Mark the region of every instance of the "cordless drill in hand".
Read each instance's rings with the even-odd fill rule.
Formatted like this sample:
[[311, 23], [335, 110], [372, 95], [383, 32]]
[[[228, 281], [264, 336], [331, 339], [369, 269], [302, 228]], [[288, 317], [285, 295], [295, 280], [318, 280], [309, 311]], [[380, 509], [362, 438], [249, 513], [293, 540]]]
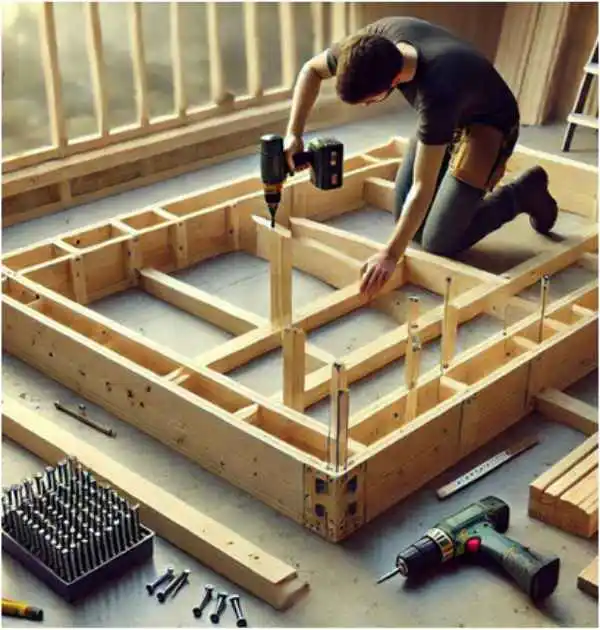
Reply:
[[[294, 165], [298, 168], [307, 165], [311, 166], [311, 182], [317, 188], [323, 190], [330, 190], [340, 188], [343, 182], [343, 145], [337, 140], [330, 138], [317, 138], [308, 143], [306, 151], [300, 152], [293, 156]], [[283, 138], [279, 135], [269, 134], [261, 137], [260, 165], [266, 203], [271, 217], [271, 227], [275, 226], [275, 217], [281, 198], [281, 192], [287, 176], [291, 174], [284, 150]]]
[[476, 558], [490, 558], [503, 568], [534, 601], [542, 600], [552, 594], [558, 583], [560, 560], [555, 556], [542, 556], [503, 535], [509, 525], [509, 506], [498, 498], [491, 496], [470, 505], [439, 523], [427, 532], [422, 538], [399, 553], [396, 559], [396, 568], [379, 579], [377, 583], [381, 583], [399, 573], [408, 578], [420, 578], [426, 572], [453, 558], [462, 556]]

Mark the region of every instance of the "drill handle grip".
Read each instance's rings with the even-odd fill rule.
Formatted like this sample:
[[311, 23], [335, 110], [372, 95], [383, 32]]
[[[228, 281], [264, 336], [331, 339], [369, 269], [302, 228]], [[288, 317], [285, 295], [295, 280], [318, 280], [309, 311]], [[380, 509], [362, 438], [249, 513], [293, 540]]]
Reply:
[[[296, 169], [303, 167], [307, 165], [312, 165], [312, 152], [308, 151], [304, 151], [293, 154], [292, 159]], [[289, 168], [286, 161], [286, 174], [294, 174]]]
[[560, 566], [560, 559], [555, 556], [544, 556], [499, 533], [490, 524], [486, 524], [482, 527], [477, 527], [476, 535], [481, 541], [480, 552], [494, 559], [533, 600], [540, 600], [549, 596], [556, 588], [558, 581]]

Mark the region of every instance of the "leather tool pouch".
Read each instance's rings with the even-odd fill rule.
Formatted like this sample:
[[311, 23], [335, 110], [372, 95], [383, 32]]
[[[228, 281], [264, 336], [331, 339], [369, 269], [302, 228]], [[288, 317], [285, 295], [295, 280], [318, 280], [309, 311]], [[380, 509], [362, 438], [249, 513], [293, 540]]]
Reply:
[[476, 123], [464, 128], [454, 145], [450, 163], [450, 172], [459, 180], [480, 190], [491, 191], [504, 173], [508, 156], [505, 151], [506, 140], [503, 133], [494, 127]]

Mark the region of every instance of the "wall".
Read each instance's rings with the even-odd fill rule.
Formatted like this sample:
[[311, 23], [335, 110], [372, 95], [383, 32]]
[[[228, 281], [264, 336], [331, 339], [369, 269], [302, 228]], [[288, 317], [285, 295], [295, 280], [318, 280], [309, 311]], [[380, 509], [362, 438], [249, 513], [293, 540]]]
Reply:
[[499, 39], [506, 2], [482, 2], [466, 3], [444, 2], [410, 3], [360, 3], [361, 23], [365, 24], [390, 15], [418, 17], [438, 24], [450, 30], [471, 43], [490, 59], [494, 59]]
[[[548, 121], [557, 120], [564, 120], [573, 106], [582, 76], [582, 69], [587, 61], [598, 34], [598, 7], [597, 3], [582, 2], [570, 3], [570, 14], [567, 29], [567, 34], [558, 65], [550, 107], [548, 111]], [[590, 94], [590, 103], [596, 102], [597, 90], [592, 90], [593, 94]], [[593, 115], [597, 113], [597, 105], [587, 112]], [[597, 79], [593, 84], [597, 87]]]

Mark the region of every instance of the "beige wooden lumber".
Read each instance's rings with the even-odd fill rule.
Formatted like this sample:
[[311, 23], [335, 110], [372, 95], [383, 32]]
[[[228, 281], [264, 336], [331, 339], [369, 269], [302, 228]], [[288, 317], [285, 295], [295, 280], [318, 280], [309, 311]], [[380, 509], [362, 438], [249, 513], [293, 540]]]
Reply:
[[598, 556], [578, 575], [577, 581], [577, 585], [579, 589], [598, 600]]
[[547, 389], [536, 395], [535, 400], [536, 409], [545, 416], [552, 420], [571, 427], [583, 433], [588, 436], [592, 435], [598, 431], [598, 409], [580, 400], [555, 389]]
[[349, 404], [346, 373], [345, 366], [337, 361], [331, 367], [330, 402], [329, 437], [329, 461], [336, 471], [341, 468], [345, 468], [348, 456], [348, 438]]
[[324, 3], [316, 1], [310, 2], [311, 15], [313, 30], [313, 54], [316, 55], [320, 53], [324, 50], [326, 45], [325, 30], [325, 7]]
[[281, 56], [282, 78], [282, 85], [288, 88], [292, 88], [296, 80], [298, 71], [297, 64], [297, 54], [296, 50], [297, 46], [296, 29], [294, 18], [295, 7], [293, 2], [278, 2], [279, 16], [279, 32], [285, 35], [285, 44], [280, 47]]
[[61, 79], [59, 66], [54, 7], [51, 2], [44, 2], [40, 7], [40, 25], [42, 61], [48, 106], [51, 136], [53, 144], [62, 150], [68, 145], [68, 137], [61, 90]]
[[410, 333], [409, 339], [407, 343], [407, 349], [405, 375], [406, 386], [408, 390], [406, 403], [405, 422], [410, 422], [417, 416], [418, 395], [417, 383], [419, 378], [421, 350], [421, 343], [419, 337], [418, 330], [413, 329]]
[[143, 3], [139, 2], [129, 2], [128, 5], [133, 71], [136, 99], [138, 124], [142, 127], [148, 127], [150, 118], [148, 95], [148, 87], [142, 17]]
[[182, 44], [181, 3], [171, 0], [169, 7], [171, 58], [173, 77], [173, 84], [175, 111], [180, 118], [185, 118], [187, 111], [188, 101], [185, 88], [183, 67]]
[[290, 231], [277, 225], [271, 228], [266, 220], [260, 217], [252, 216], [258, 227], [258, 237], [263, 239], [267, 244], [270, 267], [270, 320], [273, 327], [278, 328], [283, 328], [290, 325], [292, 320], [292, 240]]
[[87, 40], [93, 88], [95, 112], [98, 125], [98, 131], [102, 137], [108, 136], [109, 128], [107, 98], [106, 73], [102, 37], [102, 33], [98, 2], [90, 2], [83, 5], [86, 13]]
[[287, 327], [282, 331], [283, 361], [283, 404], [298, 411], [304, 411], [304, 393], [306, 338], [302, 330], [297, 328]]
[[267, 320], [251, 312], [235, 306], [220, 298], [180, 280], [156, 270], [144, 268], [140, 270], [141, 288], [150, 294], [209, 322], [214, 325], [235, 335], [241, 335], [257, 328], [267, 326]]
[[126, 467], [44, 417], [5, 395], [2, 402], [3, 434], [51, 465], [56, 465], [64, 456], [73, 455], [100, 480], [108, 483], [131, 501], [139, 504], [142, 522], [159, 535], [220, 574], [278, 609], [288, 609], [308, 588], [308, 584], [298, 577], [296, 570], [236, 533]]
[[226, 96], [224, 77], [224, 66], [221, 51], [219, 32], [219, 15], [218, 2], [206, 2], [206, 19], [207, 31], [208, 53], [210, 72], [210, 90], [212, 102], [216, 104], [223, 102]]
[[246, 60], [246, 66], [248, 93], [252, 96], [258, 96], [262, 94], [263, 90], [262, 86], [261, 59], [259, 43], [258, 14], [258, 8], [256, 3], [252, 2], [246, 2], [243, 4], [244, 16], [245, 46]]

